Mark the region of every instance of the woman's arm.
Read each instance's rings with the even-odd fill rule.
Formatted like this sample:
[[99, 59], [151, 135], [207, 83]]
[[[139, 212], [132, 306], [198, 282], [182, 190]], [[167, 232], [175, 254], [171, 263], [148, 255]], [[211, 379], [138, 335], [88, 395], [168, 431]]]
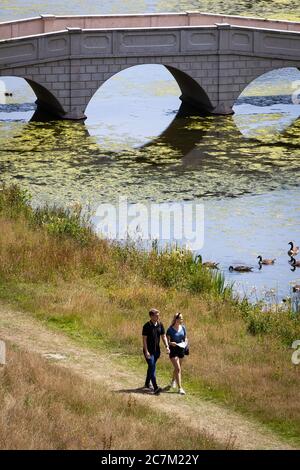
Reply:
[[171, 339], [170, 335], [169, 337], [168, 335], [167, 338], [169, 346], [175, 346], [178, 344], [176, 342], [172, 342]]
[[169, 339], [168, 341], [167, 337], [165, 333], [162, 337], [163, 341], [168, 353], [170, 352], [169, 349]]
[[188, 344], [188, 340], [186, 332], [186, 328], [184, 326], [184, 335], [185, 333], [184, 340], [187, 345]]

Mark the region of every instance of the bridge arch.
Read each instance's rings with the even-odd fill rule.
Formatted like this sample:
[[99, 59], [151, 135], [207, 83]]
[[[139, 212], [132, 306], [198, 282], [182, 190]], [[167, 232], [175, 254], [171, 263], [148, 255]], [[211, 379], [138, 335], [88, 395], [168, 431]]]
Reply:
[[63, 101], [60, 97], [55, 83], [51, 81], [47, 82], [47, 75], [43, 70], [43, 66], [30, 67], [30, 74], [28, 68], [21, 68], [17, 67], [12, 69], [6, 69], [0, 70], [0, 79], [11, 77], [23, 79], [25, 80], [33, 91], [36, 97], [35, 103], [37, 108], [35, 115], [38, 116], [42, 116], [46, 119], [53, 117], [64, 117], [67, 113], [63, 105]]
[[[300, 105], [300, 75], [298, 67], [277, 67], [269, 70], [259, 75], [251, 81], [237, 98], [235, 105], [235, 115], [234, 120], [237, 127], [244, 136], [261, 140], [268, 141], [269, 145], [276, 145], [292, 127], [299, 120], [300, 112], [300, 106], [293, 105]], [[251, 106], [245, 110], [239, 111], [239, 105], [249, 104]], [[255, 122], [249, 119], [249, 114], [255, 114]], [[259, 107], [256, 111], [254, 107]]]
[[33, 119], [38, 119], [42, 116], [45, 118], [53, 116], [57, 116], [62, 117], [65, 113], [64, 109], [59, 100], [46, 86], [41, 84], [36, 81], [24, 77], [26, 81], [30, 86], [34, 92], [37, 98], [36, 103], [37, 107], [35, 115], [34, 114]]
[[[254, 82], [258, 79], [265, 76], [271, 72], [279, 71], [281, 70], [283, 71], [290, 68], [300, 71], [300, 65], [289, 61], [272, 61], [272, 64], [266, 60], [264, 65], [258, 68], [253, 68], [248, 70], [247, 78], [243, 80], [243, 81], [238, 90], [238, 88], [233, 89], [232, 96], [230, 101], [229, 106], [233, 107], [238, 99], [243, 97], [245, 93]], [[299, 76], [298, 90], [300, 87], [300, 72]], [[291, 88], [291, 93], [296, 90], [296, 87], [293, 91]]]
[[181, 112], [185, 114], [207, 114], [213, 112], [213, 106], [205, 89], [192, 77], [187, 73], [183, 71], [179, 68], [175, 68], [171, 66], [166, 66], [166, 67], [175, 79], [182, 93], [181, 98], [183, 105]]
[[[81, 98], [78, 96], [79, 101], [81, 99], [83, 116], [85, 114], [86, 110], [95, 94], [100, 90], [102, 85], [123, 71], [132, 68], [140, 66], [155, 65], [164, 66], [172, 76], [177, 84], [181, 93], [179, 97], [182, 102], [179, 111], [180, 115], [197, 115], [208, 114], [213, 110], [213, 106], [204, 87], [199, 84], [190, 74], [178, 67], [171, 66], [162, 61], [148, 61], [137, 58], [134, 62], [132, 59], [130, 64], [119, 64], [112, 67], [112, 71], [104, 73], [102, 78], [99, 72], [99, 78], [93, 73], [94, 78], [98, 78], [92, 85], [89, 95]], [[80, 95], [80, 90], [77, 91]]]

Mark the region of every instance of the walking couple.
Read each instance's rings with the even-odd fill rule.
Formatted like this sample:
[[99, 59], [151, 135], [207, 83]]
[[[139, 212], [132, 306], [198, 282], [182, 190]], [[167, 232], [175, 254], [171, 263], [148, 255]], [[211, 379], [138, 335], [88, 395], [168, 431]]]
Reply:
[[166, 388], [176, 388], [176, 384], [178, 387], [178, 393], [185, 396], [185, 392], [182, 387], [181, 376], [182, 362], [185, 354], [187, 354], [186, 348], [187, 342], [187, 338], [185, 326], [183, 324], [183, 317], [181, 313], [176, 313], [171, 324], [166, 333], [163, 325], [160, 321], [160, 312], [156, 309], [151, 309], [149, 312], [150, 320], [143, 327], [142, 335], [143, 337], [143, 352], [148, 365], [145, 387], [150, 389], [152, 382], [154, 394], [159, 394], [162, 389], [157, 385], [156, 378], [156, 363], [160, 355], [160, 338], [162, 335], [162, 339], [174, 368], [171, 384]]

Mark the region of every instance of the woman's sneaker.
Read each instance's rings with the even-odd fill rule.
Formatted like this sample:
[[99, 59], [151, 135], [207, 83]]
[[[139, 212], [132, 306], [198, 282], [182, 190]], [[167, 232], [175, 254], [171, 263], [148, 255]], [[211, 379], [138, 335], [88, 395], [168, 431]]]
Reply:
[[170, 384], [165, 387], [166, 392], [167, 391], [171, 389], [172, 387], [173, 389], [176, 388], [177, 385], [175, 380], [173, 380]]
[[178, 393], [182, 395], [185, 395], [186, 393], [183, 388], [179, 388]]

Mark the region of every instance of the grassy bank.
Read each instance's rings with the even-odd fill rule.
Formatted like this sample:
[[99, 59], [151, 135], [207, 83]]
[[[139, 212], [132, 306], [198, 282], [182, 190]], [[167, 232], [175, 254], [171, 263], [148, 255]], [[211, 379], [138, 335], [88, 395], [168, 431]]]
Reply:
[[[199, 10], [205, 12], [215, 13], [227, 15], [237, 15], [267, 18], [285, 19], [292, 21], [300, 21], [300, 16], [299, 3], [295, 0], [273, 0], [271, 3], [266, 0], [261, 0], [257, 2], [246, 0], [230, 0], [226, 2], [219, 0], [206, 0], [199, 2], [193, 2], [193, 9]], [[173, 11], [171, 9], [176, 2], [173, 0], [168, 0], [168, 5], [169, 11]], [[187, 5], [190, 7], [192, 6], [189, 2]]]
[[[195, 261], [190, 253], [177, 250], [160, 253], [154, 249], [146, 254], [131, 246], [121, 247], [95, 237], [86, 223], [82, 226], [78, 209], [68, 213], [58, 209], [31, 210], [28, 195], [15, 187], [0, 190], [0, 297], [33, 314], [53, 327], [58, 328], [93, 347], [123, 352], [125, 361], [141, 375], [141, 385], [145, 368], [141, 355], [141, 326], [148, 318], [149, 307], [159, 307], [166, 327], [177, 310], [184, 314], [191, 344], [191, 354], [184, 365], [184, 383], [189, 393], [220, 401], [233, 408], [258, 419], [286, 438], [300, 444], [300, 415], [299, 368], [291, 363], [291, 343], [300, 337], [300, 321], [289, 312], [263, 313], [260, 307], [238, 302], [232, 297], [231, 290], [225, 288], [221, 275], [214, 275]], [[160, 362], [160, 376], [164, 381], [169, 378], [170, 366], [168, 358], [164, 355]]]
[[[8, 359], [9, 367], [0, 368], [0, 449], [125, 449], [220, 449], [224, 447], [203, 434], [197, 433], [186, 427], [178, 427], [176, 420], [152, 411], [136, 402], [133, 398], [110, 393], [102, 387], [81, 379], [68, 371], [51, 364], [36, 355], [16, 349], [14, 345], [8, 347]], [[168, 432], [163, 434], [160, 430], [168, 428]]]

